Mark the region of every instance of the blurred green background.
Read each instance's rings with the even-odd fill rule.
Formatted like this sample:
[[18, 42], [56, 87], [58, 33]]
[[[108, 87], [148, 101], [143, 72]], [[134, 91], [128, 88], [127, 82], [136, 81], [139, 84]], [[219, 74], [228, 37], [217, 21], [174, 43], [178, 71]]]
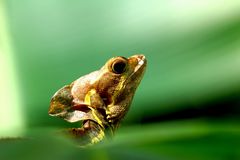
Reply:
[[[118, 159], [240, 159], [240, 30], [240, 0], [204, 0], [200, 1], [182, 0], [141, 0], [101, 1], [33, 0], [0, 0], [0, 136], [18, 136], [31, 137], [30, 140], [0, 140], [0, 159], [15, 159], [16, 157], [24, 159]], [[63, 120], [47, 116], [50, 98], [58, 89], [83, 75], [98, 69], [111, 57], [120, 55], [126, 57], [139, 53], [144, 54], [148, 60], [148, 66], [144, 78], [137, 91], [130, 110], [122, 125], [113, 140], [104, 142], [96, 146], [85, 150], [75, 147], [75, 143], [66, 138], [55, 136], [54, 132], [60, 128], [72, 126]]]

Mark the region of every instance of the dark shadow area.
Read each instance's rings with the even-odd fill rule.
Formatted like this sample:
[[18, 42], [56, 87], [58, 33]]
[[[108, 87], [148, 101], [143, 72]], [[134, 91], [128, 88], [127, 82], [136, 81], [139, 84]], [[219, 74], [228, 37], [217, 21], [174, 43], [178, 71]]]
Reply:
[[178, 108], [182, 108], [182, 109], [171, 111], [173, 112], [166, 112], [163, 114], [159, 113], [159, 114], [149, 116], [145, 115], [143, 117], [141, 120], [141, 123], [151, 123], [169, 121], [183, 120], [199, 118], [216, 119], [221, 119], [228, 118], [233, 119], [240, 120], [240, 94], [233, 94], [227, 96], [223, 98], [219, 98], [212, 101], [207, 102], [198, 104], [187, 104]]

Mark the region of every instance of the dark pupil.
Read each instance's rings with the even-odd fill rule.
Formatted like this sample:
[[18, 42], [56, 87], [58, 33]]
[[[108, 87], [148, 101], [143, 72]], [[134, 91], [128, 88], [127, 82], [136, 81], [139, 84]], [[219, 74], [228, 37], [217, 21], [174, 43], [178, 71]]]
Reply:
[[113, 67], [113, 71], [118, 74], [120, 74], [124, 72], [125, 70], [126, 64], [123, 62], [119, 62], [115, 63]]

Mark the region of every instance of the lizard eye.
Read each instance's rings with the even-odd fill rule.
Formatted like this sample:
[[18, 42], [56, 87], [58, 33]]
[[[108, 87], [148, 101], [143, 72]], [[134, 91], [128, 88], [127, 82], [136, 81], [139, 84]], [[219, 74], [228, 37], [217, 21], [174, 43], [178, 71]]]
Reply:
[[121, 74], [125, 72], [126, 70], [127, 64], [127, 60], [123, 59], [118, 59], [114, 61], [111, 66], [113, 72], [117, 74]]

